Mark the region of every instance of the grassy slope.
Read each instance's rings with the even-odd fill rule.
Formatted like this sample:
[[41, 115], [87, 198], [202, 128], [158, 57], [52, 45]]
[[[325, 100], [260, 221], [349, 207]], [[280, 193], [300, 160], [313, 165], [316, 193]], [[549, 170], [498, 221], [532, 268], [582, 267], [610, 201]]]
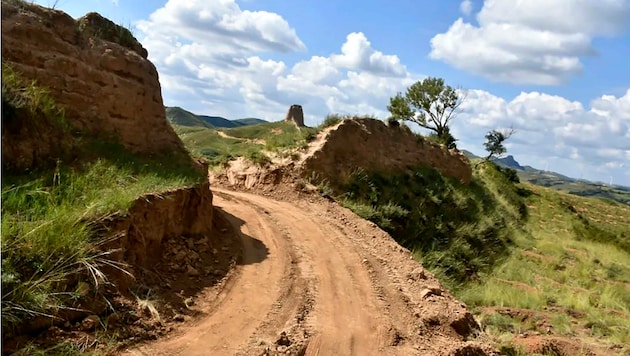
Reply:
[[[340, 199], [346, 206], [390, 232], [402, 244], [412, 249], [416, 258], [439, 275], [443, 282], [480, 314], [487, 329], [507, 343], [513, 335], [527, 330], [545, 332], [534, 322], [525, 322], [496, 313], [492, 307], [528, 308], [543, 313], [553, 326], [553, 333], [593, 338], [604, 344], [628, 341], [629, 326], [624, 321], [629, 317], [630, 259], [628, 247], [628, 232], [630, 228], [630, 209], [618, 203], [569, 195], [524, 183], [515, 185], [491, 165], [481, 164], [475, 168], [473, 183], [467, 187], [446, 178], [430, 168], [420, 168], [401, 175], [369, 175], [359, 171]], [[189, 148], [212, 158], [246, 156], [261, 150], [304, 144], [293, 125], [287, 128], [285, 122], [223, 130], [230, 138], [220, 137], [216, 131], [199, 128], [176, 128]], [[333, 124], [344, 118], [331, 116], [324, 121]], [[319, 186], [323, 192], [330, 193], [324, 182]]]
[[171, 124], [175, 125], [193, 127], [201, 127], [212, 128], [213, 126], [209, 123], [203, 120], [196, 115], [185, 110], [179, 107], [166, 107], [165, 109], [167, 118]]
[[[482, 164], [475, 170], [472, 184], [468, 187], [443, 178], [433, 169], [417, 169], [412, 173], [394, 176], [356, 174], [354, 182], [349, 185], [343, 198], [346, 206], [390, 232], [402, 244], [413, 250], [417, 259], [438, 274], [457, 296], [475, 309], [484, 320], [484, 325], [501, 340], [508, 342], [514, 333], [537, 332], [547, 333], [546, 326], [550, 323], [553, 333], [587, 339], [602, 345], [630, 343], [630, 259], [630, 208], [618, 203], [597, 199], [578, 197], [525, 183], [514, 186], [490, 164]], [[509, 317], [497, 312], [497, 308], [530, 308], [548, 323]]]
[[[617, 343], [630, 344], [630, 324], [627, 320], [630, 315], [630, 250], [628, 246], [630, 227], [630, 208], [617, 203], [574, 196], [527, 184], [533, 194], [525, 199], [529, 214], [523, 228], [514, 235], [514, 243], [508, 258], [476, 283], [465, 285], [457, 290], [457, 295], [471, 306], [484, 307], [492, 306], [525, 308], [543, 312], [550, 321], [554, 333], [579, 337], [584, 339], [593, 338], [604, 344]], [[504, 321], [496, 313], [486, 312], [484, 316], [493, 330], [499, 335], [511, 331], [533, 331], [546, 332], [534, 324], [524, 324], [516, 320]]]
[[221, 130], [225, 136], [221, 136], [217, 130], [199, 127], [174, 126], [176, 131], [188, 149], [195, 154], [203, 156], [209, 160], [211, 166], [222, 165], [237, 157], [245, 157], [257, 163], [265, 163], [269, 161], [271, 154], [283, 154], [294, 149], [305, 147], [308, 141], [313, 138], [317, 130], [313, 128], [304, 128], [298, 129], [294, 124], [285, 122], [275, 122], [255, 125], [251, 125]]
[[630, 206], [630, 188], [617, 186], [611, 186], [579, 180], [566, 179], [556, 174], [537, 172], [519, 172], [519, 176], [524, 180], [536, 185], [547, 187], [563, 192], [586, 197], [594, 197], [603, 198], [623, 203]]
[[[97, 284], [102, 282], [98, 269], [107, 262], [107, 254], [97, 249], [103, 238], [93, 230], [92, 222], [110, 214], [127, 209], [136, 198], [144, 193], [162, 191], [199, 182], [206, 176], [192, 167], [190, 157], [165, 156], [153, 158], [140, 157], [129, 153], [116, 144], [101, 142], [84, 137], [79, 161], [66, 163], [58, 160], [55, 168], [16, 174], [4, 171], [2, 175], [2, 326], [7, 329], [34, 315], [53, 314], [72, 303], [78, 296], [74, 285], [64, 286], [71, 276], [81, 275]], [[49, 131], [62, 130], [65, 134], [69, 134], [62, 125], [65, 121], [62, 110], [58, 110], [45, 90], [37, 87], [32, 81], [6, 80], [15, 74], [3, 66], [3, 120], [29, 120], [43, 122]]]

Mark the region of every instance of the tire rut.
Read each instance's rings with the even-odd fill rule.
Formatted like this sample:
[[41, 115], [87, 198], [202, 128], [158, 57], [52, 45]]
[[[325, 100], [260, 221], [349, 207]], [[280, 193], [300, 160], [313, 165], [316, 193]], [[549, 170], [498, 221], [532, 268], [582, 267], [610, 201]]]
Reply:
[[[235, 229], [243, 245], [243, 257], [235, 269], [233, 278], [210, 309], [191, 326], [184, 328], [169, 339], [153, 342], [132, 351], [134, 355], [360, 355], [453, 355], [460, 354], [483, 355], [481, 349], [458, 335], [450, 325], [457, 318], [453, 315], [466, 315], [465, 307], [441, 290], [435, 296], [426, 296], [421, 290], [438, 282], [412, 259], [410, 253], [399, 246], [384, 232], [337, 206], [302, 200], [275, 200], [254, 194], [214, 188], [215, 202]], [[469, 347], [474, 353], [459, 353]], [[423, 277], [414, 278], [415, 270]]]

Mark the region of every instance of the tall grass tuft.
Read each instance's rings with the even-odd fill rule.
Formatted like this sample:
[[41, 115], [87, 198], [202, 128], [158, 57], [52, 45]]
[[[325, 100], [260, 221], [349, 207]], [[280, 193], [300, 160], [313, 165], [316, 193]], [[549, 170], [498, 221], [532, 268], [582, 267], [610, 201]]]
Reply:
[[[76, 165], [64, 165], [60, 161], [55, 169], [22, 176], [3, 176], [2, 187], [2, 229], [1, 234], [2, 258], [2, 326], [9, 327], [16, 324], [20, 319], [36, 315], [55, 315], [59, 310], [67, 307], [77, 296], [75, 289], [78, 275], [90, 280], [95, 288], [106, 282], [106, 276], [101, 272], [102, 266], [125, 268], [109, 260], [109, 251], [104, 251], [99, 247], [106, 242], [94, 230], [94, 222], [117, 212], [126, 211], [137, 197], [145, 193], [167, 190], [200, 182], [204, 175], [180, 160], [169, 161], [162, 158], [143, 158], [132, 155], [116, 145], [99, 143], [92, 148], [91, 153], [102, 156], [97, 160]], [[108, 152], [99, 154], [99, 149]]]

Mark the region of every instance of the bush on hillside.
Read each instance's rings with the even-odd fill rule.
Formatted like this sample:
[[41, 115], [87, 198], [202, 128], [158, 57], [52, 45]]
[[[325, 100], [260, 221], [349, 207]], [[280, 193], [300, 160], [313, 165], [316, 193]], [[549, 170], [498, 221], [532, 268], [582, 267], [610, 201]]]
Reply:
[[423, 167], [401, 174], [385, 174], [357, 171], [344, 189], [345, 193], [342, 200], [346, 206], [365, 218], [372, 221], [391, 234], [397, 241], [417, 254], [426, 266], [439, 271], [455, 285], [475, 279], [477, 275], [491, 267], [507, 254], [513, 227], [525, 214], [524, 206], [514, 187], [502, 174], [492, 167], [478, 171], [470, 185], [462, 185], [456, 180], [445, 178], [435, 169]]
[[324, 120], [319, 126], [320, 129], [333, 126], [336, 125], [346, 118], [339, 114], [328, 114], [325, 118]]

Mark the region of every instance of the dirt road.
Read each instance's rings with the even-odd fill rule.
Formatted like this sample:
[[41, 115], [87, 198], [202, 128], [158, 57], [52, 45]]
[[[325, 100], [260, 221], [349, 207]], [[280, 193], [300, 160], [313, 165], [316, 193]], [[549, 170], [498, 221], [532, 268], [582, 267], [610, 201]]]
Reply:
[[[409, 252], [399, 247], [387, 234], [334, 203], [310, 199], [279, 201], [257, 195], [213, 188], [216, 207], [230, 223], [243, 244], [243, 255], [229, 282], [217, 298], [198, 320], [183, 327], [169, 338], [150, 343], [128, 352], [132, 355], [253, 355], [269, 354], [344, 355], [483, 355], [485, 347], [476, 342], [462, 341], [474, 332], [474, 324], [465, 308], [439, 286], [439, 282], [412, 260]], [[467, 350], [475, 353], [461, 353]]]

